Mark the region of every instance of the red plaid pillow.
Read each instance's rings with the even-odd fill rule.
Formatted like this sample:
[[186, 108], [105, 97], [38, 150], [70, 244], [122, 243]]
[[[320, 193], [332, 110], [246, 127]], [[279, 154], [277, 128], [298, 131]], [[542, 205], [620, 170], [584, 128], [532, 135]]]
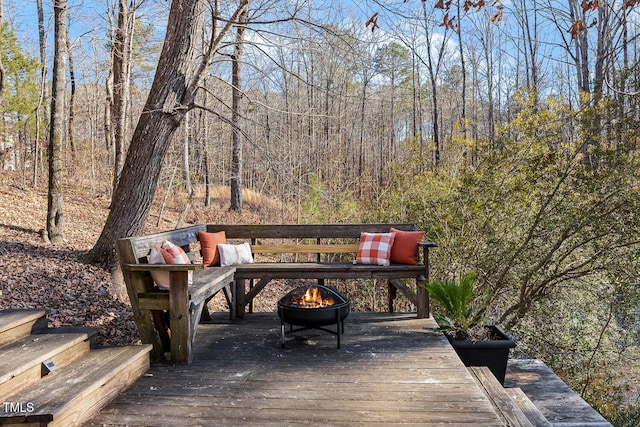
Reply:
[[394, 233], [366, 233], [361, 233], [359, 248], [355, 263], [358, 264], [369, 264], [386, 266], [390, 265], [390, 254], [393, 243], [395, 237]]

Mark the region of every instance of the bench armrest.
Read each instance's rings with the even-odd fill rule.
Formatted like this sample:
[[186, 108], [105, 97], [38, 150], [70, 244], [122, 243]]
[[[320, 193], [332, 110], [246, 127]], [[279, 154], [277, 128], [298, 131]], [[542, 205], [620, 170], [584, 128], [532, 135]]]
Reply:
[[428, 241], [423, 241], [419, 242], [419, 247], [422, 247], [422, 253], [423, 251], [422, 257], [422, 261], [425, 266], [427, 270], [426, 276], [428, 276], [424, 279], [428, 279], [429, 259], [429, 248], [435, 247], [438, 245], [434, 242]]
[[129, 271], [194, 271], [198, 271], [204, 268], [203, 264], [198, 263], [194, 264], [125, 264], [124, 268]]

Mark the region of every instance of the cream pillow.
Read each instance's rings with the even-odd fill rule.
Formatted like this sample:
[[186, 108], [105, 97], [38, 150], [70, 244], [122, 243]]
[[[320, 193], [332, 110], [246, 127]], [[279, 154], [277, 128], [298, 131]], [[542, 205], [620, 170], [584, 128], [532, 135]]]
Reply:
[[[159, 288], [169, 289], [169, 280], [170, 282], [169, 272], [165, 271], [151, 271], [151, 275], [154, 282]], [[148, 256], [148, 264], [166, 264], [163, 256], [160, 247], [152, 247]]]
[[[155, 247], [151, 248], [150, 253], [147, 258], [149, 264], [190, 264], [190, 260], [182, 248], [169, 241], [164, 241], [161, 247]], [[167, 271], [152, 271], [151, 275], [154, 282], [158, 287], [165, 289], [170, 289], [170, 273]], [[188, 283], [190, 286], [193, 282], [193, 271], [188, 271]]]
[[238, 245], [226, 244], [218, 244], [217, 246], [220, 257], [220, 266], [227, 266], [248, 263], [253, 263], [254, 261], [249, 243], [246, 242]]

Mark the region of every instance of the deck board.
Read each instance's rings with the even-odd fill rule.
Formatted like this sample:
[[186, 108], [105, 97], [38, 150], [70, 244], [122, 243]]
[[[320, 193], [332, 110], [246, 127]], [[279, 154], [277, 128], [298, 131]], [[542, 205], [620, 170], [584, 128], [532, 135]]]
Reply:
[[200, 325], [194, 349], [194, 362], [189, 366], [153, 365], [149, 373], [109, 404], [86, 425], [164, 425], [168, 426], [213, 425], [365, 425], [452, 425], [499, 426], [502, 422], [489, 402], [442, 335], [435, 331], [436, 325], [433, 319], [417, 319], [415, 314], [351, 313], [345, 322], [345, 333], [341, 338], [341, 348], [337, 350], [335, 337], [321, 331], [304, 331], [289, 336], [283, 349], [280, 340], [280, 322], [276, 313], [252, 313], [240, 322], [215, 317], [212, 323]]
[[505, 382], [505, 387], [516, 387], [520, 388], [553, 426], [562, 427], [611, 427], [611, 424], [556, 375], [549, 367], [540, 360], [527, 359], [509, 360]]

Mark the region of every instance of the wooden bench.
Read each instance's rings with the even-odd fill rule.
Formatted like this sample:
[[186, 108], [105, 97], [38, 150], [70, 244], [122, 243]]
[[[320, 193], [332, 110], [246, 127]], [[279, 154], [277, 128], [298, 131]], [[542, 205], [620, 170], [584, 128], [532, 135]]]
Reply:
[[[338, 224], [306, 225], [222, 225], [210, 224], [192, 226], [176, 230], [117, 240], [116, 246], [129, 297], [142, 342], [153, 344], [153, 358], [159, 358], [170, 349], [172, 362], [189, 364], [191, 360], [191, 348], [199, 321], [208, 317], [206, 303], [219, 291], [224, 291], [232, 317], [243, 318], [248, 304], [274, 279], [310, 279], [322, 282], [326, 279], [383, 279], [388, 281], [389, 295], [388, 308], [393, 312], [393, 302], [399, 289], [416, 307], [418, 318], [429, 317], [429, 300], [427, 291], [419, 285], [428, 280], [428, 249], [436, 244], [422, 241], [422, 259], [418, 265], [394, 264], [387, 266], [354, 264], [361, 232], [388, 233], [391, 227], [405, 231], [418, 231], [416, 224]], [[257, 262], [226, 267], [211, 267], [203, 268], [202, 264], [180, 265], [148, 264], [147, 257], [152, 247], [159, 246], [167, 240], [183, 248], [192, 260], [200, 257], [198, 231], [217, 232], [224, 231], [229, 242], [249, 242]], [[155, 288], [151, 275], [151, 271], [170, 271], [170, 291]], [[415, 291], [402, 279], [415, 280]], [[193, 284], [188, 286], [188, 271], [193, 271]], [[169, 324], [164, 318], [169, 311]], [[235, 280], [235, 287], [230, 286]]]
[[[257, 263], [237, 265], [235, 275], [236, 285], [234, 295], [236, 304], [235, 313], [238, 318], [243, 318], [248, 304], [274, 279], [314, 279], [321, 282], [327, 279], [383, 279], [388, 281], [389, 287], [388, 309], [392, 313], [394, 300], [398, 289], [416, 306], [419, 319], [429, 317], [429, 300], [427, 291], [419, 285], [428, 280], [428, 249], [436, 244], [432, 242], [422, 242], [422, 259], [418, 265], [394, 264], [387, 266], [354, 264], [362, 232], [380, 233], [389, 232], [391, 227], [405, 231], [418, 231], [416, 224], [339, 224], [263, 225], [218, 225], [208, 224], [207, 232], [217, 232], [224, 231], [228, 240], [250, 241], [254, 256], [275, 256], [280, 259], [272, 261], [257, 260]], [[401, 279], [415, 279], [416, 287], [415, 291]]]
[[[191, 245], [198, 242], [197, 232], [206, 230], [204, 224], [185, 228], [142, 236], [120, 239], [115, 244], [134, 316], [142, 343], [153, 344], [152, 358], [161, 359], [167, 351], [171, 351], [171, 362], [178, 364], [189, 364], [192, 356], [191, 347], [195, 337], [199, 320], [208, 320], [209, 316], [206, 304], [218, 291], [223, 291], [233, 316], [232, 286], [235, 271], [235, 267], [203, 268], [202, 264], [197, 263], [184, 265], [168, 264], [148, 264], [147, 257], [152, 247], [159, 246], [167, 240], [183, 248], [192, 261], [200, 257], [199, 250], [192, 250]], [[151, 277], [151, 271], [164, 271], [170, 274], [170, 287], [168, 291], [156, 287]], [[193, 271], [193, 285], [188, 284], [188, 271]], [[164, 317], [167, 311], [169, 315], [169, 321]]]

